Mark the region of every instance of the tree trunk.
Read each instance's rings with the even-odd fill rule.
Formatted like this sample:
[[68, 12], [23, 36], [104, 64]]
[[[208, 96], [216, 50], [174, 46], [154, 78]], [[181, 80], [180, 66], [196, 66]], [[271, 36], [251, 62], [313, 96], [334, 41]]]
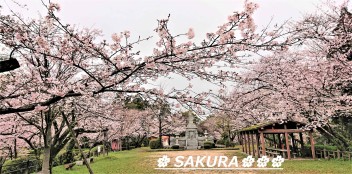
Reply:
[[329, 138], [329, 141], [332, 141], [334, 145], [338, 147], [338, 149], [343, 151], [348, 149], [349, 145], [344, 135], [342, 135], [338, 133], [333, 131], [329, 126], [325, 126], [317, 129], [322, 135]]
[[50, 174], [50, 165], [51, 145], [51, 123], [46, 122], [48, 123], [47, 128], [46, 134], [45, 137], [44, 150], [44, 154], [42, 168], [42, 174]]
[[15, 138], [14, 141], [14, 157], [16, 160], [17, 156], [17, 138]]
[[163, 147], [162, 140], [162, 125], [161, 112], [159, 115], [159, 142], [160, 144], [158, 145], [162, 148]]
[[107, 138], [108, 138], [107, 131], [105, 131], [103, 132], [104, 138], [104, 147], [106, 151], [106, 155], [108, 156], [109, 148]]
[[73, 138], [75, 142], [78, 147], [79, 150], [83, 157], [83, 160], [90, 174], [94, 174], [94, 173], [91, 168], [83, 151], [80, 146], [75, 134], [75, 133], [72, 128], [69, 122], [68, 121], [68, 120], [64, 113], [62, 113], [63, 118], [67, 125], [67, 126], [71, 133], [72, 137]]

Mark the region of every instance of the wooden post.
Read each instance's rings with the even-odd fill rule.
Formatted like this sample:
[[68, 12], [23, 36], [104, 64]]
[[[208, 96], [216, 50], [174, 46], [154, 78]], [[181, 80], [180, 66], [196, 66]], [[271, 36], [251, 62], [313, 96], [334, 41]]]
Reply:
[[248, 132], [247, 135], [248, 143], [248, 147], [249, 153], [248, 153], [250, 156], [251, 152], [251, 141], [252, 141], [250, 137], [250, 132]]
[[275, 139], [276, 135], [277, 134], [272, 134], [273, 136], [274, 148], [277, 148], [276, 137]]
[[265, 156], [266, 155], [265, 144], [264, 133], [262, 132], [260, 132], [260, 136], [262, 151], [262, 156]]
[[255, 156], [255, 146], [254, 141], [255, 143], [254, 138], [254, 132], [251, 133], [252, 147], [252, 154], [254, 158]]
[[324, 159], [325, 157], [327, 159], [326, 146], [326, 141], [324, 141], [323, 151], [324, 155]]
[[282, 147], [281, 138], [281, 134], [279, 132], [278, 137], [278, 139], [279, 147], [277, 148], [281, 149]]
[[315, 159], [315, 146], [313, 137], [312, 132], [313, 131], [309, 131], [309, 134], [311, 146], [312, 158]]
[[241, 146], [242, 144], [241, 132], [240, 132], [237, 134], [236, 135], [238, 139], [238, 143], [239, 142]]
[[244, 139], [242, 131], [240, 134], [241, 139], [242, 151], [243, 153], [245, 149], [244, 148]]
[[259, 137], [258, 133], [256, 133], [256, 137], [257, 151], [257, 157], [260, 158], [260, 153], [259, 148], [260, 144], [259, 141]]
[[245, 153], [248, 154], [247, 148], [247, 144], [246, 133], [244, 131], [244, 143], [245, 149]]
[[[289, 133], [285, 132], [285, 139], [286, 143], [285, 141], [286, 146], [287, 154], [289, 161], [291, 159], [290, 146], [288, 139], [288, 134]], [[284, 126], [284, 129], [287, 129], [286, 123]]]
[[340, 151], [341, 150], [337, 149], [337, 159], [340, 159]]

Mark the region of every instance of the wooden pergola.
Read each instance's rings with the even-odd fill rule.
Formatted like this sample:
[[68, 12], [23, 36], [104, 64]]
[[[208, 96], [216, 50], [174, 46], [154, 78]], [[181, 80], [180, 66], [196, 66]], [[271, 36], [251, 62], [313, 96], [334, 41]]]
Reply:
[[[266, 155], [277, 155], [282, 154], [285, 158], [287, 152], [287, 159], [291, 159], [292, 154], [295, 158], [298, 153], [303, 157], [304, 147], [303, 133], [308, 132], [308, 134], [311, 146], [311, 154], [313, 159], [315, 159], [315, 151], [313, 135], [312, 134], [313, 130], [302, 129], [306, 124], [294, 121], [286, 121], [282, 123], [276, 122], [268, 122], [262, 123], [245, 128], [239, 131], [239, 142], [241, 143], [243, 152], [249, 155], [260, 157]], [[299, 134], [299, 139], [296, 139], [295, 135]]]

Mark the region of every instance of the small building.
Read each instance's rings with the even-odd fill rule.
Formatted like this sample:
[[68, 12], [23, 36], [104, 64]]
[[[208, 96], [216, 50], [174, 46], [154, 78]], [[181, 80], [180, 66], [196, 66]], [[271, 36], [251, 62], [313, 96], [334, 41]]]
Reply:
[[111, 146], [112, 151], [119, 151], [123, 149], [121, 149], [122, 145], [118, 139], [114, 139], [113, 141], [112, 139]]
[[[313, 130], [306, 129], [304, 123], [293, 121], [288, 121], [280, 122], [266, 122], [257, 124], [243, 129], [239, 131], [239, 142], [241, 143], [243, 152], [249, 155], [260, 157], [265, 155], [268, 156], [275, 156], [280, 155], [287, 159], [291, 159], [291, 157], [305, 157], [310, 156], [315, 160], [315, 151], [313, 135], [312, 134]], [[311, 146], [309, 151], [305, 148], [303, 134], [308, 134], [309, 141]], [[308, 151], [310, 154], [307, 154]]]

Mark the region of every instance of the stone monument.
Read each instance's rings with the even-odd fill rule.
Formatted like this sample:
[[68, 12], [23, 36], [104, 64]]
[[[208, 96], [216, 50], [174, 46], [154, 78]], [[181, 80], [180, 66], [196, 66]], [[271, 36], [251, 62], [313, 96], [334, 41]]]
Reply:
[[188, 123], [186, 129], [186, 135], [185, 133], [186, 139], [186, 145], [187, 149], [197, 149], [198, 147], [198, 136], [197, 127], [194, 122], [194, 118], [191, 113], [190, 115], [189, 113], [188, 118]]
[[196, 124], [194, 122], [194, 116], [190, 113], [188, 114], [187, 125], [185, 135], [185, 137], [180, 137], [178, 133], [175, 134], [176, 137], [171, 137], [170, 142], [171, 146], [176, 145], [180, 145], [178, 146], [183, 147], [186, 149], [199, 149], [204, 143], [204, 141], [213, 141], [213, 137], [207, 137], [208, 133], [205, 131], [204, 135], [206, 136], [204, 137], [202, 137], [198, 136], [198, 133]]

